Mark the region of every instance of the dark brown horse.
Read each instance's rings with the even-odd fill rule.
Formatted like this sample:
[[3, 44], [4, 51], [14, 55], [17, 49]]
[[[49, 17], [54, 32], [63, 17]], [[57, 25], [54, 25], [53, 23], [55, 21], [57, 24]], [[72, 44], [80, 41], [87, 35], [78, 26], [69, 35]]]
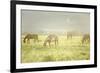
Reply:
[[83, 37], [81, 42], [83, 43], [81, 44], [88, 43], [90, 42], [90, 35], [89, 34], [85, 34]]
[[34, 42], [38, 42], [38, 35], [36, 34], [27, 34], [24, 38], [23, 42], [25, 43], [28, 42], [26, 43], [30, 42], [30, 39], [34, 39]]
[[58, 43], [58, 37], [56, 35], [52, 34], [48, 36], [44, 42], [43, 46], [47, 46], [47, 43], [50, 47], [51, 45], [51, 43], [54, 42], [55, 47]]

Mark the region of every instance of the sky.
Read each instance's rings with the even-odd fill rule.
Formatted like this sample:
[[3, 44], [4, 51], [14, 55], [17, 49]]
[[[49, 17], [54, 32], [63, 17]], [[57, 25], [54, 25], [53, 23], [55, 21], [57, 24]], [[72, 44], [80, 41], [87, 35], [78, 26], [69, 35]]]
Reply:
[[21, 10], [21, 23], [22, 33], [27, 33], [25, 32], [30, 33], [44, 33], [53, 32], [60, 33], [72, 31], [80, 32], [85, 33], [89, 33], [90, 31], [90, 14], [88, 13], [84, 13], [80, 12], [82, 13], [76, 12], [66, 12], [62, 11], [64, 12], [58, 11], [42, 11], [36, 10], [38, 11], [34, 10]]

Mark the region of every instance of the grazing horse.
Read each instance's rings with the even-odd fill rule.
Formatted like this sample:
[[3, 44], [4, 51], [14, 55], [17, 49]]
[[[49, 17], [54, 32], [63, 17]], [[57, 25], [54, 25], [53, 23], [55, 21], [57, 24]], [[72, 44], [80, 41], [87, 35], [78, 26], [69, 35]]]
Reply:
[[89, 34], [85, 34], [83, 37], [81, 43], [82, 41], [82, 44], [90, 42], [90, 35]]
[[67, 39], [72, 39], [72, 35], [73, 37], [72, 33], [68, 32], [67, 35]]
[[72, 31], [74, 32], [69, 31], [71, 32], [67, 32], [67, 39], [72, 39], [73, 37], [80, 36], [82, 34], [79, 32]]
[[38, 42], [38, 35], [36, 34], [27, 34], [24, 38], [23, 42], [25, 43], [27, 42], [25, 41], [30, 42], [30, 39], [34, 39], [34, 42]]
[[67, 33], [67, 39], [72, 39], [74, 35], [75, 37], [76, 33], [77, 32], [72, 31], [68, 32]]
[[55, 46], [58, 44], [58, 37], [56, 35], [52, 34], [48, 36], [44, 42], [43, 46], [47, 46], [47, 42], [49, 45], [50, 47], [51, 45], [51, 43], [54, 42]]

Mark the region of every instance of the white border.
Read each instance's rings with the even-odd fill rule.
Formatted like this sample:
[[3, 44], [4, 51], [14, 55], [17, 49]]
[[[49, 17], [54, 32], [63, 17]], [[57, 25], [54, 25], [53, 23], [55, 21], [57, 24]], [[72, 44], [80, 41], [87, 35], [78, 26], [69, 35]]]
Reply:
[[[39, 6], [31, 5], [33, 6], [29, 5], [16, 5], [16, 67], [17, 69], [28, 68], [33, 68], [46, 67], [61, 66], [66, 66], [77, 65], [81, 65], [94, 64], [94, 10], [92, 9], [76, 8], [62, 7], [57, 7], [43, 6]], [[25, 9], [29, 10], [27, 9], [32, 10], [44, 10], [48, 11], [46, 10], [51, 11], [63, 11], [78, 12], [86, 12], [90, 13], [90, 33], [91, 39], [90, 37], [91, 40], [90, 49], [91, 47], [90, 52], [90, 60], [84, 60], [80, 61], [82, 60], [78, 61], [70, 61], [64, 62], [66, 61], [56, 62], [47, 62], [33, 63], [21, 63], [20, 59], [21, 61], [21, 49], [20, 51], [21, 45], [20, 39], [21, 35], [21, 9]]]

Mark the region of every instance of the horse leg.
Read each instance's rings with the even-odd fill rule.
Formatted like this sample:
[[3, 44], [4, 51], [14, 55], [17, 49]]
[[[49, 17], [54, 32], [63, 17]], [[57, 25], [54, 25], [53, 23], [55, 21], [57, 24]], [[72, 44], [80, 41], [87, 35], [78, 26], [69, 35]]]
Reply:
[[30, 39], [28, 37], [27, 42], [28, 43], [30, 43]]
[[56, 40], [56, 45], [58, 45], [58, 40]]
[[34, 43], [37, 43], [39, 41], [36, 39], [34, 39]]
[[57, 44], [57, 40], [54, 40], [55, 44], [56, 47]]
[[36, 39], [34, 39], [34, 43], [36, 43]]
[[24, 38], [23, 42], [26, 43], [26, 38]]
[[25, 36], [23, 42], [26, 43], [27, 36], [26, 38]]
[[85, 40], [83, 38], [82, 43], [83, 45], [85, 41]]
[[82, 46], [85, 46], [87, 42], [87, 40], [86, 39], [82, 39]]
[[52, 42], [48, 41], [49, 45], [49, 47], [51, 47], [51, 43]]
[[56, 45], [56, 40], [54, 41], [55, 43], [55, 47]]
[[45, 47], [47, 45], [47, 41], [45, 41], [43, 45]]
[[84, 41], [83, 37], [80, 43], [81, 45], [82, 47], [84, 43]]
[[38, 37], [37, 36], [36, 41], [38, 44], [39, 42]]

